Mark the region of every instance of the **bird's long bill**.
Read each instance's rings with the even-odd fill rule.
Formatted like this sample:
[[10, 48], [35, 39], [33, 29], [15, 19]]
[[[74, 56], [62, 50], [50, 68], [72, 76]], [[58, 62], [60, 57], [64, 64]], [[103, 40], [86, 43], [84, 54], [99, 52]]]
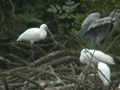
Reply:
[[57, 41], [55, 40], [54, 36], [50, 31], [50, 29], [48, 29], [48, 32], [56, 45], [57, 45]]
[[49, 28], [47, 28], [46, 30], [51, 36], [52, 34]]
[[54, 40], [54, 37], [52, 33], [49, 28], [47, 30], [53, 40]]
[[49, 34], [51, 34], [50, 29], [48, 28], [46, 29]]

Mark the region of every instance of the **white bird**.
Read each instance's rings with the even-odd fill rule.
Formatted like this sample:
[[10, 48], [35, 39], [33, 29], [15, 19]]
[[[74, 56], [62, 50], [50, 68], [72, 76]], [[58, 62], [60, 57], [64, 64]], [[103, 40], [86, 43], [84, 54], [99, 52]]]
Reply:
[[24, 32], [18, 37], [17, 41], [28, 41], [32, 44], [35, 42], [45, 39], [47, 36], [47, 32], [48, 28], [46, 24], [43, 24], [39, 27], [41, 28], [30, 28], [28, 29]]
[[115, 63], [112, 57], [107, 54], [106, 54], [103, 52], [99, 50], [87, 49], [82, 49], [80, 54], [80, 58], [79, 58], [81, 63], [86, 64], [91, 64], [89, 63], [95, 64], [93, 63], [103, 62], [107, 64], [115, 64]]
[[[39, 27], [41, 28], [30, 28], [28, 29], [24, 32], [18, 37], [17, 41], [26, 41], [30, 42], [31, 46], [32, 49], [32, 45], [36, 42], [41, 40], [45, 40], [43, 39], [47, 38], [47, 32], [48, 28], [46, 24], [43, 24]], [[33, 56], [34, 56], [33, 51], [34, 50], [31, 50], [32, 56], [31, 54], [32, 59], [34, 59]]]
[[111, 72], [109, 66], [107, 64], [100, 62], [98, 64], [98, 71], [97, 72], [99, 77], [102, 81], [105, 86], [109, 86], [111, 82]]

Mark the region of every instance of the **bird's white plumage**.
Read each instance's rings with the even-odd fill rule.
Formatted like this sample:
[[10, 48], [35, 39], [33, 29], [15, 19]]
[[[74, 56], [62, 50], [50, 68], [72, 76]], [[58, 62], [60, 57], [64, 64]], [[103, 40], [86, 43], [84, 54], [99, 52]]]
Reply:
[[107, 64], [100, 62], [98, 64], [98, 72], [97, 70], [98, 74], [99, 78], [100, 78], [105, 86], [106, 86], [110, 85], [111, 81], [111, 72], [109, 66]]
[[28, 41], [32, 44], [37, 41], [45, 39], [47, 36], [47, 30], [48, 28], [46, 24], [43, 24], [39, 27], [41, 28], [30, 28], [28, 29], [24, 32], [18, 37], [17, 41]]
[[87, 49], [82, 49], [80, 55], [80, 62], [86, 64], [92, 63], [103, 62], [109, 64], [115, 64], [115, 63], [112, 57], [107, 54], [106, 54], [103, 52], [99, 50]]

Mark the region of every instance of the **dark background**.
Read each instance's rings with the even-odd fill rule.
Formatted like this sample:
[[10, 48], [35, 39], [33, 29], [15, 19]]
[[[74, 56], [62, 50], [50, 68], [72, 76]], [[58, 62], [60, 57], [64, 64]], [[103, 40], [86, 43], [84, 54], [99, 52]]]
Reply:
[[[31, 77], [38, 78], [37, 73], [41, 74], [40, 75], [39, 79], [44, 80], [55, 81], [55, 77], [45, 73], [50, 71], [48, 65], [52, 66], [52, 67], [56, 72], [57, 75], [63, 79], [66, 83], [66, 84], [75, 83], [64, 78], [62, 77], [67, 77], [70, 79], [74, 79], [74, 81], [76, 81], [76, 76], [79, 75], [84, 66], [79, 61], [79, 57], [81, 49], [86, 48], [90, 48], [90, 40], [89, 38], [83, 39], [81, 39], [79, 33], [81, 29], [81, 24], [87, 15], [93, 12], [97, 11], [101, 13], [102, 17], [109, 15], [109, 14], [112, 10], [116, 8], [120, 8], [120, 0], [0, 0], [0, 70], [1, 86], [8, 85], [10, 85], [4, 87], [8, 88], [6, 87], [12, 88], [12, 90], [17, 86], [10, 86], [13, 83], [17, 84], [18, 82], [23, 84], [23, 85], [18, 85], [19, 89], [14, 89], [17, 90], [21, 90], [21, 89], [24, 85], [24, 82], [31, 78]], [[116, 65], [114, 66], [110, 66], [112, 73], [113, 81], [113, 85], [114, 89], [118, 85], [120, 72], [119, 73], [120, 66], [119, 68], [120, 62], [120, 27], [119, 27], [111, 33], [106, 39], [104, 43], [100, 45], [95, 48], [101, 50], [111, 55], [115, 59]], [[47, 39], [39, 42], [36, 42], [34, 46], [35, 55], [34, 56], [35, 60], [31, 60], [30, 58], [31, 54], [30, 50], [31, 50], [30, 44], [25, 42], [19, 43], [16, 42], [16, 40], [20, 34], [30, 27], [39, 27], [43, 23], [47, 24], [49, 28], [55, 39], [55, 41], [51, 38], [50, 34], [49, 33]], [[97, 88], [101, 90], [103, 87], [102, 83], [100, 81], [100, 85], [92, 82], [92, 86], [91, 83], [86, 84], [86, 86], [82, 85], [81, 86], [80, 88], [88, 90], [92, 90]], [[35, 65], [32, 69], [28, 69], [33, 63], [37, 63]], [[15, 76], [15, 72], [16, 72], [20, 73]], [[86, 82], [89, 82], [89, 76]], [[45, 72], [44, 73], [40, 71], [41, 69]], [[6, 76], [4, 80], [3, 81], [3, 76]], [[37, 69], [41, 68], [39, 71], [38, 73]], [[25, 76], [28, 78], [23, 77], [19, 77], [21, 76]], [[5, 84], [6, 79], [7, 80], [7, 84]], [[53, 42], [57, 41], [57, 44]], [[37, 79], [33, 79], [34, 82]], [[12, 79], [16, 79], [14, 80], [12, 82]], [[37, 62], [34, 61], [39, 61]], [[93, 80], [94, 81], [95, 77]], [[3, 89], [6, 90], [8, 89]]]

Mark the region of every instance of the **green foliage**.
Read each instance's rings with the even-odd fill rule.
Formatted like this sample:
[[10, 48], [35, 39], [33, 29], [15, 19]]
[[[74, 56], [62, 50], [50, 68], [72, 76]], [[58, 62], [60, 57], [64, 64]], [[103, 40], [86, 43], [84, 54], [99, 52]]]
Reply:
[[[110, 12], [112, 10], [115, 8], [120, 8], [120, 0], [0, 0], [0, 37], [1, 35], [0, 42], [0, 64], [1, 76], [3, 75], [2, 74], [6, 76], [8, 81], [8, 86], [10, 85], [12, 90], [12, 85], [14, 85], [18, 88], [23, 90], [27, 90], [29, 86], [33, 86], [31, 83], [35, 84], [35, 86], [37, 81], [39, 86], [40, 85], [44, 85], [45, 87], [50, 85], [47, 85], [46, 85], [40, 81], [37, 80], [42, 79], [46, 79], [48, 82], [50, 78], [50, 83], [52, 85], [51, 80], [55, 81], [59, 77], [55, 78], [58, 74], [61, 79], [67, 77], [67, 80], [65, 79], [62, 80], [69, 83], [73, 81], [75, 82], [75, 88], [80, 85], [76, 85], [78, 81], [76, 76], [78, 76], [81, 71], [78, 59], [79, 59], [79, 53], [82, 48], [89, 48], [90, 46], [90, 38], [87, 38], [83, 40], [80, 37], [79, 33], [81, 29], [81, 24], [88, 14], [89, 14], [96, 11], [100, 12], [102, 16], [107, 16]], [[35, 44], [34, 48], [35, 54], [35, 61], [29, 60], [31, 55], [30, 50], [31, 48], [29, 44], [25, 43], [20, 44], [16, 43], [16, 40], [19, 35], [28, 28], [31, 27], [39, 27], [42, 23], [46, 23], [48, 26], [53, 36], [52, 38], [48, 32], [48, 37], [44, 42], [44, 40]], [[120, 28], [117, 28], [109, 37], [102, 46], [101, 44], [100, 46], [96, 48], [104, 51], [108, 48], [107, 53], [112, 53], [113, 55], [118, 57], [116, 61], [119, 60], [120, 52]], [[87, 84], [85, 84], [89, 86], [82, 86], [85, 87], [78, 90], [87, 89], [91, 86], [92, 87], [88, 90], [94, 90], [92, 85]], [[55, 73], [57, 70], [57, 74], [54, 73], [54, 72], [48, 65], [55, 66], [53, 67], [58, 66], [55, 69]], [[20, 80], [20, 86], [16, 86], [17, 85]], [[72, 76], [72, 78], [68, 78], [68, 76]], [[1, 84], [3, 88], [3, 82], [1, 82]], [[90, 83], [91, 80], [86, 80]], [[61, 88], [61, 89], [64, 87], [58, 87], [58, 89]], [[53, 42], [56, 40], [57, 44]], [[62, 74], [66, 74], [64, 76], [60, 75]], [[70, 63], [70, 64], [66, 63], [66, 61]], [[2, 78], [4, 77], [0, 77], [0, 81]], [[34, 66], [35, 62], [37, 65]], [[94, 80], [91, 77], [92, 81]], [[95, 88], [95, 90], [99, 90], [97, 89]], [[55, 40], [51, 39], [54, 38]], [[16, 89], [15, 87], [13, 90]], [[103, 85], [100, 86], [103, 87]], [[112, 42], [115, 41], [114, 43]], [[37, 90], [39, 89], [34, 89]]]
[[56, 5], [58, 4], [52, 5], [51, 4], [49, 9], [48, 7], [48, 12], [53, 13], [56, 17], [58, 19], [62, 19], [60, 20], [65, 19], [73, 19], [73, 15], [74, 17], [73, 13], [75, 12], [79, 5], [79, 3], [75, 3], [74, 1], [69, 0], [64, 3], [66, 4], [60, 5]]
[[35, 23], [33, 22], [37, 23], [41, 23], [43, 22], [34, 16], [29, 14], [25, 15], [27, 14], [23, 15], [24, 14], [18, 14], [17, 16], [16, 14], [17, 18], [18, 18], [23, 21], [25, 22], [23, 23]]
[[[67, 35], [71, 37], [72, 37], [72, 34], [75, 34], [80, 40], [79, 33], [81, 28], [81, 24], [82, 22], [89, 13], [96, 11], [100, 12], [103, 15], [101, 16], [105, 16], [108, 15], [111, 10], [113, 10], [114, 7], [119, 7], [120, 0], [82, 0], [78, 1], [72, 0], [44, 0], [39, 0], [33, 1], [35, 0], [29, 0], [29, 2], [25, 0], [20, 0], [22, 1], [16, 1], [12, 2], [12, 4], [9, 2], [3, 2], [1, 3], [6, 3], [5, 5], [9, 4], [8, 5], [7, 7], [9, 9], [8, 13], [6, 13], [6, 11], [8, 9], [4, 8], [6, 10], [4, 11], [2, 12], [5, 12], [7, 18], [8, 18], [8, 16], [11, 22], [11, 17], [21, 22], [26, 25], [26, 27], [33, 24], [34, 22], [37, 26], [38, 25], [42, 23], [46, 23], [50, 26], [53, 33], [58, 34], [62, 36], [62, 34]], [[89, 46], [88, 41], [86, 41], [86, 45]], [[21, 31], [25, 30], [25, 27], [21, 27], [23, 28]], [[72, 44], [73, 48], [76, 47], [76, 43], [75, 46], [73, 45]], [[58, 38], [59, 41], [62, 38]], [[82, 42], [84, 41], [80, 41], [78, 42]], [[16, 36], [17, 34], [13, 35]], [[12, 8], [13, 6], [15, 8]], [[77, 42], [77, 40], [74, 41]], [[9, 8], [10, 6], [11, 8]], [[16, 12], [13, 12], [14, 11]], [[71, 40], [70, 41], [71, 43]]]

